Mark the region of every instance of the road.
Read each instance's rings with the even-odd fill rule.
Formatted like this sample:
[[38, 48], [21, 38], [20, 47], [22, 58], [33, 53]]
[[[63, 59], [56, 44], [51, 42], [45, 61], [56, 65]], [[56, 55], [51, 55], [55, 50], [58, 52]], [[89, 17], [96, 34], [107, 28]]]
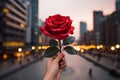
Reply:
[[[65, 71], [64, 70], [61, 78], [61, 80], [120, 80], [118, 79], [113, 77], [108, 74], [109, 73], [99, 67], [96, 66], [90, 62], [81, 57], [77, 55], [68, 55], [66, 52], [65, 55], [67, 63], [67, 67]], [[41, 61], [39, 60], [38, 62], [34, 63], [27, 67], [22, 69], [22, 70], [19, 71], [12, 75], [5, 78], [4, 80], [43, 80], [44, 75], [45, 71], [46, 60], [47, 60], [46, 58]], [[89, 69], [92, 68], [91, 75], [89, 75]]]

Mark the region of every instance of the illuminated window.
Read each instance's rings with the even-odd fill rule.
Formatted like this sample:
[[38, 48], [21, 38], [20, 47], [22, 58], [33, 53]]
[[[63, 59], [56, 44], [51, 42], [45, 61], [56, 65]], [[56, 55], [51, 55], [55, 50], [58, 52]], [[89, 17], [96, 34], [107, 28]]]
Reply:
[[21, 28], [25, 28], [25, 26], [22, 22], [20, 25]]
[[9, 12], [8, 8], [3, 8], [3, 12], [5, 13], [9, 13]]

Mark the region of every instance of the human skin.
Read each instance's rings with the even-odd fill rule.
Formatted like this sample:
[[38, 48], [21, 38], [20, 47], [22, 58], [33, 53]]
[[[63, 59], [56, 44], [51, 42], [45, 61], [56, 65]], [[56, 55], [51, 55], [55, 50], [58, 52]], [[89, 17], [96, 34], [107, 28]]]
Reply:
[[46, 67], [46, 71], [45, 75], [44, 80], [60, 80], [61, 75], [63, 70], [66, 66], [66, 64], [65, 57], [63, 53], [59, 53], [58, 55], [52, 58], [48, 59]]

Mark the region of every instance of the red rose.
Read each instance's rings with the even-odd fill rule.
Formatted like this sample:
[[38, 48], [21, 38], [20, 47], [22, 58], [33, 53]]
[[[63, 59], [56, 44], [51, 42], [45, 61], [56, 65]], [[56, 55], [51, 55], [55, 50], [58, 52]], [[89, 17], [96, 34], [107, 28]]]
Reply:
[[50, 17], [46, 19], [45, 26], [42, 27], [41, 30], [44, 34], [52, 38], [54, 38], [60, 40], [64, 39], [70, 35], [68, 34], [73, 34], [74, 27], [70, 24], [72, 24], [72, 21], [69, 16], [62, 16], [58, 14], [52, 16], [48, 16]]

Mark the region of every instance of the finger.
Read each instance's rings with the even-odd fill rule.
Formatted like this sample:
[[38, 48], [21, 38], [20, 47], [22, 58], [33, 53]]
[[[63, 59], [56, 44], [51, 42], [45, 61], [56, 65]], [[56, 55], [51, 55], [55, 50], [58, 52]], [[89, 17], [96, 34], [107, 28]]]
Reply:
[[48, 58], [48, 62], [53, 61], [55, 59], [53, 58]]
[[55, 59], [55, 61], [59, 62], [64, 56], [65, 55], [61, 53], [59, 54], [58, 55]]
[[61, 63], [60, 61], [60, 65], [66, 64], [66, 61], [62, 61]]
[[64, 69], [67, 65], [65, 64], [63, 65], [62, 66], [61, 64], [60, 69]]
[[62, 70], [59, 70], [57, 77], [57, 79], [55, 80], [59, 80], [61, 76], [62, 72]]
[[66, 61], [62, 62], [59, 64], [59, 66], [60, 68], [66, 65]]

